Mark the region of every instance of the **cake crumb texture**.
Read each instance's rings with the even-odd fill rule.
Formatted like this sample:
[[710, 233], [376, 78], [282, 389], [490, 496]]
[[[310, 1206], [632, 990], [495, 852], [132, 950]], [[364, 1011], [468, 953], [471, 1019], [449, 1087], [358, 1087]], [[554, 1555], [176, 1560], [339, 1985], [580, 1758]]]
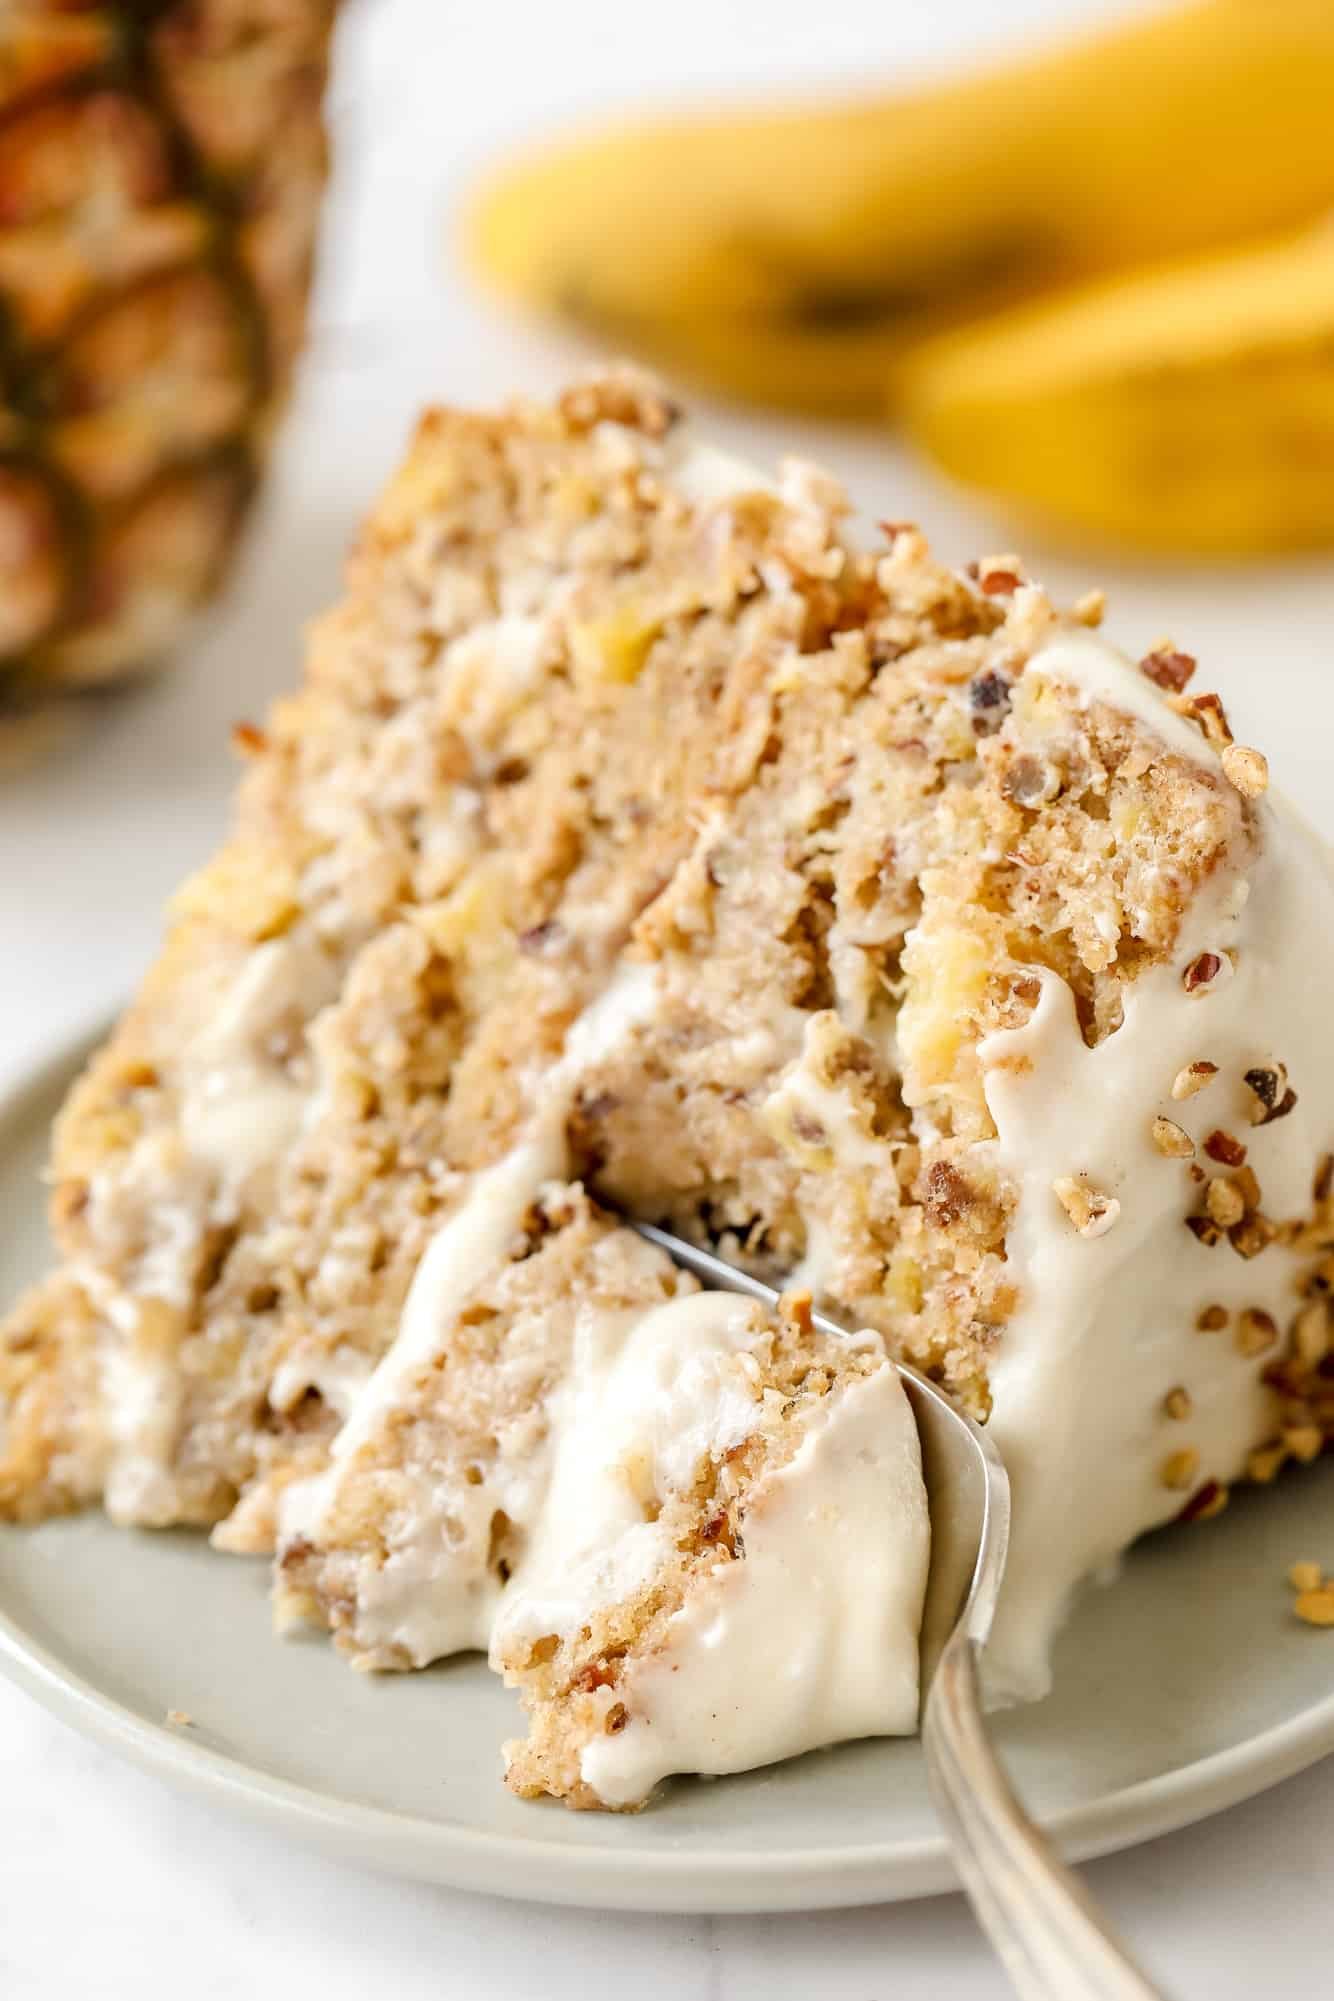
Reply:
[[[220, 1549], [276, 1554], [279, 1619], [316, 1621], [359, 1666], [407, 1668], [486, 1638], [538, 1524], [583, 1314], [643, 1312], [691, 1288], [614, 1224], [612, 1210], [660, 1221], [774, 1282], [792, 1282], [986, 1418], [1033, 1293], [1033, 1228], [1087, 1260], [1127, 1255], [1139, 1228], [1134, 1189], [1095, 1175], [1073, 1142], [1030, 1198], [999, 1134], [997, 1103], [1031, 1071], [1057, 993], [1081, 1055], [1111, 1048], [1149, 992], [1186, 1011], [1190, 1042], [1155, 1066], [1133, 1140], [1171, 1181], [1168, 1223], [1191, 1275], [1191, 1368], [1143, 1374], [1145, 1476], [1156, 1517], [1216, 1515], [1239, 1468], [1209, 1458], [1199, 1369], [1226, 1367], [1256, 1402], [1244, 1472], [1258, 1481], [1318, 1454], [1334, 1429], [1329, 1309], [1334, 1197], [1308, 1064], [1265, 1047], [1224, 1063], [1217, 1036], [1238, 954], [1200, 920], [1262, 862], [1275, 809], [1261, 753], [1235, 743], [1219, 699], [1192, 689], [1193, 659], [1165, 641], [1133, 671], [1093, 638], [1100, 599], [1061, 614], [1010, 554], [953, 572], [902, 522], [859, 547], [837, 482], [794, 460], [773, 483], [694, 443], [675, 405], [635, 371], [606, 370], [551, 402], [428, 412], [355, 547], [342, 601], [312, 628], [300, 688], [235, 733], [244, 768], [228, 842], [174, 898], [161, 957], [63, 1108], [53, 1140], [51, 1215], [59, 1262], [0, 1328], [0, 1516], [26, 1522], [98, 1501], [119, 1523], [208, 1527]], [[500, 1658], [532, 1711], [510, 1784], [592, 1804], [574, 1758], [622, 1701], [628, 1661], [648, 1659], [694, 1583], [735, 1558], [744, 1518], [849, 1370], [790, 1316], [755, 1350], [770, 1408], [744, 1446], [662, 1497], [673, 1556], [590, 1627]], [[557, 1166], [410, 1369], [393, 1360], [415, 1281], [440, 1234], [524, 1143], [556, 1074], [566, 1076]], [[648, 1000], [598, 1041], [580, 1040], [600, 1001], [631, 975]]]

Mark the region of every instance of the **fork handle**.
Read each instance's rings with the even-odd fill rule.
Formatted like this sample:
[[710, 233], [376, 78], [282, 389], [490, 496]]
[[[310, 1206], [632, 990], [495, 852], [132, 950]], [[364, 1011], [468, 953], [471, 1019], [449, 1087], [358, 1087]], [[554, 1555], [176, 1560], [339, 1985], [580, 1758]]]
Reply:
[[977, 1642], [959, 1630], [947, 1645], [932, 1680], [923, 1721], [923, 1742], [930, 1779], [965, 1890], [1021, 2001], [1163, 2001], [1162, 1992], [1141, 1973], [1085, 1889], [1025, 1813], [989, 1742], [982, 1711]]

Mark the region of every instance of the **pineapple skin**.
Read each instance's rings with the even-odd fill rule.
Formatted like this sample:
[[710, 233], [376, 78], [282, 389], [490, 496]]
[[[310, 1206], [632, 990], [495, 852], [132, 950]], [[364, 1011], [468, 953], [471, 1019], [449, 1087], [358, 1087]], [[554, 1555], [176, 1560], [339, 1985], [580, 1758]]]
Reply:
[[303, 335], [317, 219], [328, 164], [321, 111], [336, 0], [13, 0], [0, 10], [0, 726], [59, 693], [106, 684], [160, 664], [198, 607], [218, 588], [260, 473]]

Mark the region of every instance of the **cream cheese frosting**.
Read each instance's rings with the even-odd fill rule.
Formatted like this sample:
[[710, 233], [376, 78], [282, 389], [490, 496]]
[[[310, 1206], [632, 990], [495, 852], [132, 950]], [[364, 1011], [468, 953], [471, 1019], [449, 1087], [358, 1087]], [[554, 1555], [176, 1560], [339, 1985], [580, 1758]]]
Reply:
[[[609, 1805], [636, 1803], [668, 1774], [734, 1772], [840, 1740], [913, 1731], [918, 1705], [918, 1636], [930, 1546], [916, 1426], [897, 1371], [884, 1366], [833, 1393], [818, 1407], [794, 1456], [763, 1481], [745, 1509], [743, 1559], [719, 1565], [691, 1590], [651, 1654], [628, 1663], [615, 1691], [631, 1713], [624, 1730], [594, 1736], [581, 1753], [581, 1777]], [[720, 1459], [755, 1427], [758, 1371], [747, 1349], [762, 1319], [755, 1305], [724, 1294], [699, 1293], [657, 1308], [611, 1340], [595, 1326], [575, 1369], [540, 1532], [500, 1606], [492, 1658], [500, 1666], [509, 1642], [574, 1630], [598, 1610], [645, 1588], [671, 1553], [671, 1538], [653, 1506], [688, 1485], [700, 1460]]]
[[[1278, 1221], [1309, 1208], [1311, 1166], [1334, 1136], [1334, 1088], [1327, 995], [1334, 990], [1334, 881], [1326, 848], [1285, 802], [1267, 797], [1258, 806], [1258, 853], [1223, 866], [1189, 908], [1173, 957], [1126, 986], [1122, 1025], [1093, 1049], [1084, 1044], [1069, 987], [1043, 970], [1039, 1003], [1025, 1025], [990, 1036], [980, 1048], [987, 1102], [999, 1136], [986, 1144], [1020, 1196], [1006, 1241], [1021, 1300], [991, 1363], [992, 1427], [1014, 1484], [1014, 1522], [1009, 1569], [988, 1663], [996, 1693], [1031, 1698], [1049, 1687], [1051, 1642], [1080, 1578], [1106, 1570], [1138, 1534], [1172, 1519], [1206, 1480], [1232, 1481], [1265, 1428], [1269, 1396], [1260, 1378], [1273, 1353], [1244, 1354], [1236, 1339], [1242, 1312], [1267, 1313], [1284, 1332], [1296, 1306], [1296, 1254], [1276, 1243], [1252, 1260], [1236, 1256], [1226, 1240], [1207, 1248], [1184, 1224], [1200, 1200], [1187, 1160], [1162, 1153], [1153, 1140], [1154, 1118], [1168, 1118], [1194, 1141], [1197, 1166], [1216, 1172], [1203, 1144], [1217, 1130], [1238, 1138], [1261, 1185], [1264, 1214]], [[1213, 750], [1112, 647], [1085, 638], [1063, 640], [1037, 654], [1029, 666], [1143, 721], [1196, 762], [1214, 762]], [[1265, 1127], [1249, 1124], [1255, 1101], [1243, 1073], [1278, 1060], [1298, 1095], [1289, 1117]], [[1113, 1225], [1096, 1236], [1079, 1234], [1053, 1188], [1071, 1176], [1119, 1205]], [[1170, 1095], [1176, 1074], [1195, 1060], [1218, 1066], [1209, 1086], [1183, 1103]], [[1205, 952], [1220, 958], [1219, 976], [1190, 992], [1183, 974]], [[1201, 1332], [1195, 1323], [1207, 1303], [1227, 1310], [1227, 1328]]]
[[331, 999], [339, 981], [336, 962], [315, 937], [296, 931], [251, 950], [218, 994], [216, 1008], [184, 1052], [179, 1083], [179, 1131], [142, 1136], [115, 1180], [93, 1182], [94, 1206], [103, 1240], [138, 1248], [130, 1283], [117, 1285], [91, 1260], [80, 1269], [81, 1282], [122, 1338], [106, 1346], [101, 1361], [109, 1443], [105, 1504], [112, 1519], [139, 1522], [173, 1520], [176, 1501], [170, 1465], [185, 1387], [170, 1344], [143, 1332], [150, 1315], [187, 1308], [210, 1232], [234, 1222], [245, 1184], [271, 1166], [298, 1137], [309, 1114], [313, 1093], [310, 1079], [295, 1076], [286, 1056], [287, 1030]]
[[[730, 1295], [696, 1292], [646, 1312], [579, 1307], [570, 1377], [524, 1439], [509, 1440], [483, 1490], [419, 1478], [411, 1506], [386, 1527], [383, 1561], [354, 1557], [359, 1639], [371, 1659], [393, 1652], [420, 1664], [461, 1649], [502, 1646], [516, 1634], [561, 1630], [644, 1585], [671, 1550], [645, 1502], [688, 1489], [699, 1465], [735, 1447], [757, 1426], [759, 1369], [748, 1351], [764, 1324], [756, 1305]], [[746, 1518], [745, 1556], [693, 1594], [671, 1626], [665, 1650], [634, 1675], [632, 1726], [588, 1751], [588, 1780], [609, 1803], [634, 1801], [670, 1771], [735, 1771], [853, 1736], [911, 1732], [917, 1715], [917, 1637], [928, 1559], [926, 1504], [915, 1424], [896, 1371], [886, 1366], [827, 1398], [792, 1459], [768, 1479]], [[328, 1537], [343, 1477], [394, 1410], [411, 1407], [419, 1374], [433, 1359], [480, 1272], [500, 1261], [542, 1188], [568, 1172], [563, 1122], [582, 1073], [654, 1008], [653, 969], [629, 966], [571, 1028], [563, 1058], [547, 1079], [529, 1138], [478, 1177], [463, 1205], [438, 1231], [418, 1266], [396, 1337], [336, 1438], [329, 1470], [283, 1495], [282, 1541]], [[489, 1522], [501, 1505], [526, 1555], [506, 1585], [486, 1561]]]
[[191, 1044], [184, 1066], [180, 1133], [193, 1156], [214, 1168], [227, 1200], [246, 1177], [281, 1156], [302, 1130], [310, 1099], [310, 1090], [294, 1078], [279, 1052], [284, 1027], [289, 1018], [301, 1022], [338, 992], [339, 964], [315, 938], [297, 933], [258, 945], [243, 964], [211, 1018]]
[[[655, 993], [652, 967], [627, 965], [570, 1028], [563, 1057], [545, 1081], [529, 1134], [519, 1145], [478, 1176], [460, 1208], [439, 1227], [418, 1264], [393, 1343], [375, 1368], [335, 1439], [327, 1471], [287, 1488], [280, 1506], [280, 1541], [301, 1537], [317, 1542], [328, 1533], [343, 1477], [380, 1426], [398, 1409], [411, 1405], [418, 1374], [434, 1360], [454, 1318], [480, 1275], [500, 1261], [545, 1185], [563, 1178], [568, 1168], [564, 1123], [582, 1072], [651, 1011]], [[357, 1566], [362, 1635], [370, 1648], [397, 1648], [419, 1666], [452, 1651], [486, 1647], [499, 1583], [485, 1561], [491, 1513], [499, 1503], [520, 1532], [526, 1532], [538, 1513], [549, 1472], [549, 1444], [540, 1432], [526, 1449], [502, 1453], [489, 1488], [442, 1492], [432, 1480], [423, 1479], [411, 1514], [388, 1539], [384, 1563]]]

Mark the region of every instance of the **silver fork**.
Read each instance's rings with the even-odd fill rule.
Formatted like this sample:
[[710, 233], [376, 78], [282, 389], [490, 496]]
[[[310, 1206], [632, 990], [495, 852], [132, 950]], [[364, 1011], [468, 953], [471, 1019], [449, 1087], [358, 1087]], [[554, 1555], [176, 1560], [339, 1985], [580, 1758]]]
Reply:
[[[921, 1443], [931, 1525], [931, 1558], [922, 1631], [922, 1738], [931, 1784], [965, 1891], [1022, 2001], [1164, 2001], [1160, 1991], [1141, 1973], [1091, 1897], [1025, 1812], [989, 1742], [980, 1692], [979, 1660], [992, 1625], [1007, 1558], [1011, 1494], [1006, 1470], [993, 1440], [937, 1387], [908, 1366], [897, 1365], [913, 1407]], [[779, 1291], [655, 1225], [633, 1223], [637, 1232], [709, 1286], [735, 1291], [772, 1306], [780, 1300]], [[848, 1330], [816, 1313], [812, 1322], [824, 1333], [847, 1338]]]

